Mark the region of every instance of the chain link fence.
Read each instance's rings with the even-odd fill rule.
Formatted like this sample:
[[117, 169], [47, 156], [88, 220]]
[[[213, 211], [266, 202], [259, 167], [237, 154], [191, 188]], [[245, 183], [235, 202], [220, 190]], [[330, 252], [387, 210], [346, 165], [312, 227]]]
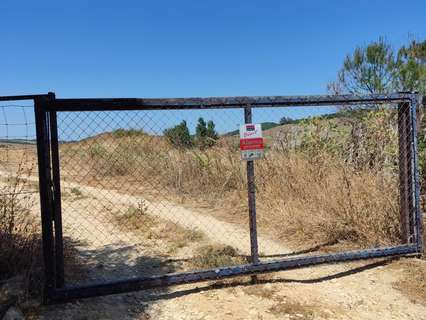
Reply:
[[[88, 100], [58, 99], [38, 101], [39, 119], [39, 147], [40, 177], [46, 177], [46, 189], [42, 189], [42, 209], [52, 215], [53, 226], [45, 213], [44, 232], [49, 233], [45, 245], [56, 261], [46, 273], [56, 275], [56, 287], [63, 299], [132, 290], [146, 286], [167, 285], [279, 269], [291, 264], [300, 265], [357, 258], [416, 252], [421, 235], [416, 176], [416, 139], [411, 96], [393, 95], [369, 97], [329, 97], [269, 98], [268, 103], [257, 105], [264, 97], [256, 97], [249, 103], [243, 99], [224, 98], [218, 103], [206, 98], [195, 108], [193, 99], [162, 100], [159, 108], [149, 99], [134, 108], [128, 100]], [[28, 193], [37, 191], [38, 177], [33, 165], [37, 158], [32, 107], [3, 106], [3, 112], [7, 130], [2, 132], [2, 171], [15, 175], [22, 158], [26, 169], [32, 168], [26, 177]], [[263, 159], [254, 161], [254, 181], [256, 200], [253, 220], [249, 222], [247, 163], [241, 160], [239, 148], [239, 127], [246, 122], [247, 107], [251, 110], [252, 123], [261, 123], [265, 147]], [[91, 287], [84, 293], [62, 289], [64, 279], [66, 285], [85, 286], [92, 283], [122, 283], [113, 287]], [[64, 278], [58, 277], [63, 263], [62, 241], [65, 248]], [[8, 116], [14, 108], [24, 113], [22, 117]], [[215, 276], [193, 270], [219, 270]], [[185, 273], [178, 281], [169, 274]], [[255, 257], [253, 251], [253, 236], [257, 241]], [[12, 131], [20, 122], [24, 129]], [[348, 250], [360, 250], [353, 254], [345, 255]], [[383, 247], [376, 252], [365, 249]], [[152, 280], [164, 276], [165, 280]]]
[[20, 274], [29, 291], [40, 287], [41, 266], [39, 262], [41, 255], [41, 228], [40, 223], [39, 194], [37, 163], [36, 158], [36, 140], [33, 102], [30, 100], [25, 103], [21, 101], [0, 101], [0, 281]]

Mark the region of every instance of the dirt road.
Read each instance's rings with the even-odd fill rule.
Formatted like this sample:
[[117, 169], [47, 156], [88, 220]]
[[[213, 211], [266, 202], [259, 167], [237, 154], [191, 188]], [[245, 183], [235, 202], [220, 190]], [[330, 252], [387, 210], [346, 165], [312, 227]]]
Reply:
[[[89, 186], [72, 182], [61, 181], [61, 188], [76, 189], [85, 196], [117, 206], [131, 206], [136, 207], [142, 202], [147, 208], [147, 213], [175, 223], [185, 228], [199, 231], [206, 235], [212, 242], [231, 246], [235, 248], [243, 254], [250, 254], [250, 236], [247, 228], [216, 219], [216, 218], [191, 210], [170, 202], [163, 199], [153, 202], [143, 198], [125, 194], [112, 190], [108, 190]], [[74, 220], [82, 217], [78, 213], [74, 213], [75, 210], [64, 211], [63, 216], [65, 226], [68, 223], [76, 225], [83, 223], [85, 227], [80, 229], [89, 231], [100, 232], [103, 228], [106, 234], [110, 234], [108, 226], [96, 227], [96, 221], [102, 222], [102, 217], [96, 216], [92, 214], [84, 214], [84, 221]], [[281, 244], [263, 236], [259, 238], [260, 250], [267, 255], [288, 253], [292, 251]], [[27, 177], [26, 179], [34, 182], [38, 181], [38, 177]], [[0, 176], [7, 176], [6, 172], [0, 170]]]

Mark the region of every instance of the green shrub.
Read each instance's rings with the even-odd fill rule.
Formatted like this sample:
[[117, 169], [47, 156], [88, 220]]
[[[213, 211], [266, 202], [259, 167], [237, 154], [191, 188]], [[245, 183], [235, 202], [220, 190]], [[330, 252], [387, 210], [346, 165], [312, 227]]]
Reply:
[[108, 151], [102, 144], [96, 143], [89, 147], [89, 155], [91, 159], [106, 158], [108, 155]]
[[214, 122], [210, 120], [206, 123], [204, 119], [201, 116], [198, 121], [198, 123], [196, 127], [196, 142], [197, 146], [201, 149], [205, 149], [211, 147], [215, 145], [219, 137], [217, 132], [215, 130], [215, 126]]
[[82, 193], [80, 189], [76, 187], [72, 187], [74, 188], [71, 188], [70, 192], [74, 195], [77, 196], [82, 196]]
[[191, 136], [185, 120], [184, 119], [181, 123], [171, 128], [164, 130], [164, 134], [168, 141], [173, 145], [179, 148], [188, 148], [193, 146], [193, 140]]
[[121, 128], [117, 129], [112, 132], [112, 136], [116, 138], [131, 137], [140, 136], [146, 134], [140, 129], [124, 129]]
[[292, 118], [284, 116], [280, 119], [279, 124], [282, 125], [287, 124], [291, 124], [295, 122]]
[[397, 116], [395, 110], [387, 108], [380, 108], [372, 110], [363, 110], [357, 113], [353, 113], [356, 117], [336, 117], [336, 120], [318, 117], [307, 119], [300, 122], [304, 132], [301, 134], [300, 150], [313, 157], [324, 152], [343, 160], [357, 170], [368, 168], [376, 170], [380, 170], [385, 168], [396, 169], [398, 154], [398, 137], [396, 120]]
[[192, 263], [195, 267], [204, 268], [211, 268], [224, 266], [231, 265], [236, 265], [244, 263], [245, 259], [239, 255], [235, 248], [228, 246], [206, 245], [199, 248], [198, 249], [196, 254], [193, 258]]

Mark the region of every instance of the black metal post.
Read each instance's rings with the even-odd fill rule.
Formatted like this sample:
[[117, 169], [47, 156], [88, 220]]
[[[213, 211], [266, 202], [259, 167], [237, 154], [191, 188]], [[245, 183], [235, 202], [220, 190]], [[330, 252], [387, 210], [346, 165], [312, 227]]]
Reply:
[[422, 233], [423, 225], [422, 213], [420, 209], [420, 189], [419, 178], [418, 161], [417, 138], [417, 113], [416, 113], [418, 101], [418, 94], [413, 94], [411, 101], [411, 127], [412, 135], [411, 133], [412, 142], [412, 178], [413, 188], [412, 186], [413, 194], [413, 200], [415, 231], [415, 239], [418, 251], [420, 254], [423, 250], [423, 237]]
[[[250, 232], [251, 256], [251, 263], [255, 264], [259, 263], [258, 249], [257, 234], [256, 212], [255, 191], [254, 163], [253, 161], [247, 161], [247, 172], [248, 194], [249, 222]], [[244, 109], [245, 124], [252, 123], [252, 110], [250, 106], [246, 106]], [[256, 281], [255, 275], [251, 280]]]
[[50, 198], [50, 175], [49, 142], [49, 137], [47, 121], [47, 114], [45, 107], [48, 101], [45, 97], [39, 97], [34, 100], [36, 127], [38, 164], [39, 178], [39, 186], [41, 214], [44, 267], [45, 274], [44, 285], [44, 292], [43, 296], [46, 303], [47, 302], [55, 288], [55, 274], [54, 267], [55, 263], [54, 256], [54, 244], [52, 220], [52, 210]]
[[[56, 282], [56, 288], [60, 288], [64, 286], [64, 264], [63, 245], [62, 222], [61, 196], [60, 179], [59, 150], [58, 141], [57, 118], [56, 111], [50, 111], [49, 113], [51, 140], [52, 181], [53, 189], [53, 212], [55, 240]], [[49, 93], [49, 103], [55, 102], [55, 94]]]
[[400, 217], [401, 239], [403, 243], [408, 243], [412, 241], [412, 228], [410, 228], [411, 216], [412, 208], [410, 200], [411, 196], [411, 186], [410, 181], [411, 173], [411, 153], [410, 148], [411, 144], [410, 139], [410, 108], [408, 102], [398, 104], [398, 126], [399, 148], [399, 178], [400, 200]]

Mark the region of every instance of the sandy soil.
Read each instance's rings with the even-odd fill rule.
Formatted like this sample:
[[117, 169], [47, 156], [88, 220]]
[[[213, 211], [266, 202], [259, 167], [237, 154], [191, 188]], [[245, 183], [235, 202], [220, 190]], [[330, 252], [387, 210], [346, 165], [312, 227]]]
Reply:
[[[403, 262], [396, 267], [394, 262], [375, 261], [322, 266], [277, 273], [260, 277], [260, 283], [252, 286], [246, 278], [216, 283], [212, 282], [88, 299], [60, 305], [42, 307], [36, 318], [43, 319], [226, 319], [426, 319], [426, 301], [414, 301], [397, 290], [395, 284], [404, 274]], [[68, 216], [64, 215], [64, 233], [71, 237], [79, 254], [88, 267], [81, 279], [114, 279], [133, 276], [137, 274], [152, 274], [177, 270], [179, 266], [173, 263], [165, 264], [158, 249], [167, 245], [158, 240], [124, 231], [111, 222], [99, 200], [112, 201], [115, 207], [135, 205], [142, 199], [98, 189], [70, 183], [62, 186], [66, 188], [79, 188], [84, 196], [63, 197], [63, 209], [73, 213]], [[210, 241], [234, 246], [243, 252], [247, 252], [248, 233], [242, 228], [169, 203], [162, 205], [150, 202], [148, 206], [148, 212], [177, 223], [187, 228], [194, 228], [206, 234]], [[274, 250], [291, 251], [271, 241], [270, 245]], [[192, 251], [190, 247], [181, 249], [180, 255]], [[218, 234], [217, 230], [227, 230]], [[266, 243], [268, 239], [260, 239]]]

